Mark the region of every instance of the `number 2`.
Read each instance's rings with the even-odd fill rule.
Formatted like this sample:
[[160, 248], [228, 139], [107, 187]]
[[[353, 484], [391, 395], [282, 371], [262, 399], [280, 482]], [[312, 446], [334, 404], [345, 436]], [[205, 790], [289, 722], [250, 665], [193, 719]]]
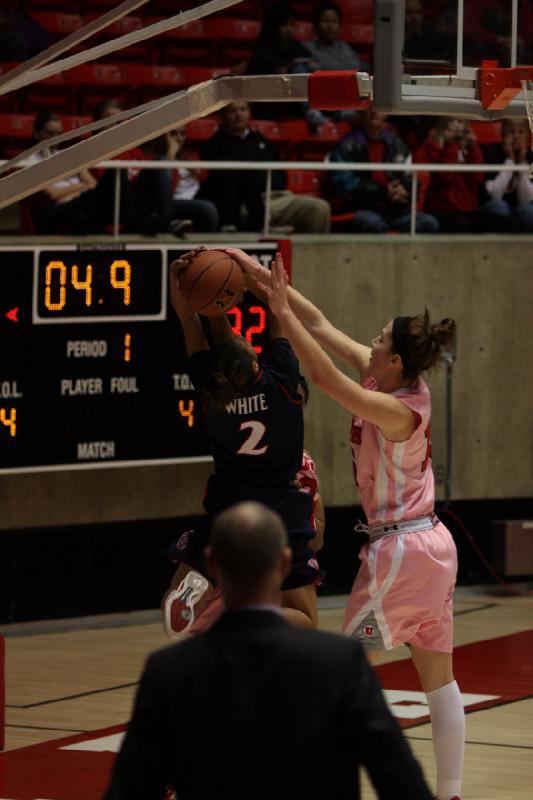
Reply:
[[266, 431], [266, 427], [261, 423], [257, 421], [249, 421], [241, 423], [240, 430], [242, 431], [250, 429], [248, 437], [237, 452], [238, 455], [245, 455], [258, 456], [267, 452], [268, 448], [268, 444], [261, 447], [257, 447], [261, 439]]

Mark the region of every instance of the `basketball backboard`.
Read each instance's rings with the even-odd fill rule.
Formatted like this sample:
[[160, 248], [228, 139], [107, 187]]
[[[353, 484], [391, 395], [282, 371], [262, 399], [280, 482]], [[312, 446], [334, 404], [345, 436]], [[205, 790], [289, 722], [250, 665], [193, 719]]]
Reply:
[[524, 69], [498, 74], [496, 78], [504, 80], [506, 88], [517, 82], [516, 92], [508, 91], [505, 102], [493, 102], [481, 91], [486, 82], [483, 78], [483, 62], [491, 62], [491, 69], [527, 68], [533, 63], [533, 7], [530, 0], [376, 0], [373, 81], [374, 106], [388, 113], [441, 114], [486, 119], [507, 116], [527, 116], [521, 80], [533, 80], [533, 75]]

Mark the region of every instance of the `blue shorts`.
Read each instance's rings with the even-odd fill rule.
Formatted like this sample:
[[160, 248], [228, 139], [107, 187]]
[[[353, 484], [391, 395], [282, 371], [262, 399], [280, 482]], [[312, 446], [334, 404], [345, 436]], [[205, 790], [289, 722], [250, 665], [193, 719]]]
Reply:
[[294, 487], [276, 487], [262, 488], [248, 487], [213, 476], [208, 483], [208, 487], [204, 502], [206, 516], [200, 518], [195, 528], [185, 532], [171, 546], [166, 553], [174, 562], [184, 562], [205, 575], [203, 552], [208, 543], [210, 529], [213, 518], [219, 513], [237, 503], [245, 501], [254, 501], [259, 502], [278, 513], [285, 525], [292, 554], [292, 570], [281, 586], [283, 590], [293, 589], [313, 583], [321, 583], [325, 573], [320, 569], [314, 552], [309, 545], [309, 541], [316, 535], [312, 524], [313, 504], [311, 495]]

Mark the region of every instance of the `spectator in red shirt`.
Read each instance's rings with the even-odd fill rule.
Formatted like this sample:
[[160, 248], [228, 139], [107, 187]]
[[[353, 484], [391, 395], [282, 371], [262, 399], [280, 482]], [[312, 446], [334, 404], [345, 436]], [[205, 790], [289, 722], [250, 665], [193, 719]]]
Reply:
[[[478, 191], [483, 179], [483, 172], [432, 172], [425, 200], [425, 209], [437, 218], [443, 232], [471, 232], [477, 230], [478, 210]], [[440, 118], [433, 132], [417, 153], [417, 160], [427, 163], [444, 164], [483, 164], [483, 154], [476, 141], [476, 136], [468, 121], [454, 118]]]

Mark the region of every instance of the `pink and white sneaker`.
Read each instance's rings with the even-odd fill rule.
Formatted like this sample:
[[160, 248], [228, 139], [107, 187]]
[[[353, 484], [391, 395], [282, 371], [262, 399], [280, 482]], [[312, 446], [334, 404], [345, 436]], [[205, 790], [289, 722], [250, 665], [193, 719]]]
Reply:
[[163, 622], [165, 631], [170, 638], [176, 638], [186, 631], [194, 623], [194, 606], [205, 593], [209, 586], [207, 579], [198, 572], [191, 570], [185, 576], [177, 588], [169, 591], [166, 596], [163, 603]]

